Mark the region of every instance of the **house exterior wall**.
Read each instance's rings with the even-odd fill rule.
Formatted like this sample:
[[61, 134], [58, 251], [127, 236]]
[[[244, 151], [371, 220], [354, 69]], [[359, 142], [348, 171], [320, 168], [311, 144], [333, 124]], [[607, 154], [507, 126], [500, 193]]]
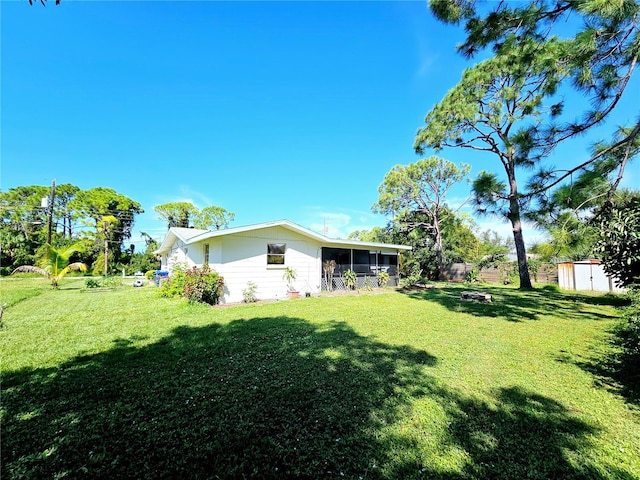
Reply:
[[[287, 266], [294, 269], [297, 277], [293, 284], [297, 291], [315, 293], [320, 292], [321, 272], [321, 244], [313, 240], [281, 227], [271, 227], [264, 229], [211, 238], [184, 246], [177, 241], [167, 258], [163, 257], [162, 268], [170, 271], [178, 263], [186, 263], [189, 268], [195, 265], [201, 266], [204, 260], [204, 245], [209, 244], [209, 267], [224, 277], [225, 287], [221, 303], [239, 302], [243, 300], [242, 290], [247, 289], [247, 283], [251, 281], [257, 285], [256, 298], [261, 299], [277, 299], [286, 298], [288, 285], [282, 277]], [[267, 247], [268, 243], [286, 243], [285, 265], [267, 265]]]
[[[250, 280], [257, 285], [256, 295], [257, 299], [276, 299], [285, 298], [287, 294], [287, 284], [283, 277], [285, 269], [289, 267], [295, 270], [297, 278], [292, 284], [297, 291], [316, 293], [320, 290], [320, 244], [281, 227], [273, 227], [220, 238], [221, 240], [221, 262], [211, 266], [225, 277], [225, 302], [237, 302], [243, 299], [242, 291]], [[271, 243], [286, 243], [285, 265], [267, 265], [267, 245]]]
[[177, 240], [172, 247], [170, 252], [161, 257], [161, 270], [171, 271], [176, 264], [187, 264], [188, 268], [194, 266], [195, 264], [191, 257], [194, 253], [189, 251], [193, 249], [193, 245], [185, 245], [181, 240]]
[[[296, 278], [293, 284], [294, 289], [302, 293], [319, 293], [322, 288], [323, 277], [322, 258], [323, 247], [338, 249], [367, 250], [367, 257], [373, 252], [382, 255], [398, 255], [398, 247], [379, 244], [355, 244], [351, 242], [343, 243], [335, 240], [325, 241], [314, 234], [308, 234], [286, 225], [271, 224], [255, 228], [232, 231], [209, 232], [184, 229], [172, 230], [163, 243], [161, 269], [171, 272], [177, 264], [185, 267], [202, 266], [205, 261], [205, 251], [208, 251], [208, 266], [224, 277], [224, 291], [220, 303], [235, 303], [243, 300], [243, 292], [248, 286], [248, 282], [253, 282], [257, 288], [255, 294], [257, 299], [281, 299], [287, 296], [288, 285], [283, 276], [287, 267], [295, 270]], [[286, 244], [283, 264], [268, 264], [268, 244]], [[393, 272], [389, 271], [392, 276], [388, 284], [394, 285]], [[382, 261], [381, 265], [383, 270], [386, 264]], [[377, 271], [378, 267], [377, 262], [373, 268]], [[270, 252], [276, 256], [279, 252]], [[373, 270], [371, 276], [375, 277]]]

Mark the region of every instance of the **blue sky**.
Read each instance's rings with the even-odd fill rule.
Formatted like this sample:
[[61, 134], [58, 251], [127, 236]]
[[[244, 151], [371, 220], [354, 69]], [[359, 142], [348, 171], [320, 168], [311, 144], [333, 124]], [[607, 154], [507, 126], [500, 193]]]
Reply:
[[[415, 133], [430, 109], [457, 82], [467, 62], [455, 53], [455, 45], [463, 39], [461, 30], [438, 23], [431, 17], [425, 1], [333, 2], [99, 2], [64, 0], [57, 8], [52, 0], [45, 7], [22, 0], [0, 2], [1, 34], [1, 188], [5, 190], [19, 185], [71, 183], [85, 189], [104, 185], [141, 203], [146, 212], [137, 217], [134, 232], [144, 231], [160, 239], [167, 228], [152, 210], [155, 205], [175, 201], [190, 201], [200, 208], [214, 204], [236, 213], [232, 227], [285, 218], [319, 232], [325, 224], [331, 237], [345, 237], [353, 230], [385, 225], [385, 217], [370, 212], [385, 174], [396, 164], [407, 164], [418, 159], [412, 148]], [[446, 159], [472, 164], [472, 176], [484, 169], [499, 171], [497, 161], [452, 149], [438, 154]], [[510, 228], [503, 221], [478, 218], [481, 228], [492, 228], [507, 236]], [[467, 184], [452, 191], [453, 204], [468, 195]], [[632, 121], [636, 107], [623, 110], [619, 121]], [[575, 155], [575, 146], [559, 151], [556, 164], [562, 164], [563, 155]], [[527, 230], [524, 235], [529, 244], [540, 234]], [[633, 182], [634, 169], [630, 169], [625, 183]]]

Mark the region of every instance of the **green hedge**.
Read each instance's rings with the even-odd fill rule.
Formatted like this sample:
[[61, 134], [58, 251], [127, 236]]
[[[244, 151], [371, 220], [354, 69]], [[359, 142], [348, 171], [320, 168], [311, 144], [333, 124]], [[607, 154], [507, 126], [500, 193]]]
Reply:
[[223, 277], [205, 265], [201, 268], [195, 266], [190, 269], [185, 269], [180, 266], [175, 266], [168, 281], [162, 283], [160, 295], [164, 297], [182, 297], [187, 299], [191, 302], [197, 302], [206, 303], [212, 305], [218, 304], [223, 293], [224, 285]]

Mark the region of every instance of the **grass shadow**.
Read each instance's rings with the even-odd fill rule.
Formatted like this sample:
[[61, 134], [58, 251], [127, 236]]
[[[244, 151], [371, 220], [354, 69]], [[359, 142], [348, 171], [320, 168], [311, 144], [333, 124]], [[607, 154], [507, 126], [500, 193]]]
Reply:
[[[179, 328], [153, 344], [138, 348], [126, 339], [117, 339], [109, 351], [93, 355], [82, 355], [54, 368], [12, 371], [4, 374], [2, 403], [3, 443], [2, 478], [188, 478], [515, 478], [522, 476], [545, 478], [604, 479], [573, 466], [562, 453], [566, 449], [580, 448], [594, 429], [550, 399], [516, 389], [496, 392], [497, 407], [445, 388], [428, 373], [438, 360], [427, 352], [404, 346], [393, 346], [359, 335], [342, 321], [316, 325], [291, 317], [238, 319], [229, 324]], [[455, 472], [427, 463], [430, 454], [414, 438], [393, 426], [410, 416], [415, 401], [433, 399], [445, 410], [449, 424], [444, 443], [467, 452], [469, 464]], [[415, 459], [395, 456], [398, 447], [415, 453]]]
[[[573, 450], [588, 447], [588, 437], [597, 434], [597, 429], [570, 415], [566, 408], [554, 400], [519, 387], [497, 389], [491, 402], [457, 395], [447, 401], [447, 411], [450, 422], [450, 442], [465, 451], [474, 460], [466, 465], [462, 473], [451, 473], [443, 476], [438, 472], [428, 472], [427, 478], [461, 479], [465, 478], [507, 480], [518, 478], [541, 479], [600, 479], [604, 478], [633, 479], [632, 475], [613, 465], [608, 465], [606, 470], [587, 464], [577, 466], [568, 460]], [[448, 399], [450, 392], [441, 392], [441, 398]]]
[[630, 404], [634, 405], [640, 414], [640, 361], [635, 357], [631, 357], [622, 353], [615, 353], [603, 356], [593, 361], [581, 362], [573, 362], [577, 365], [593, 375], [596, 379], [596, 385], [603, 387], [621, 396]]
[[598, 387], [604, 388], [624, 398], [626, 402], [634, 406], [640, 414], [640, 357], [632, 352], [625, 351], [621, 346], [620, 334], [616, 325], [609, 333], [607, 341], [610, 346], [602, 351], [604, 352], [587, 359], [578, 358], [568, 355], [562, 355], [557, 358], [559, 362], [573, 364], [594, 376], [594, 384]]
[[[552, 313], [567, 318], [587, 320], [609, 320], [617, 317], [596, 311], [589, 305], [595, 306], [620, 305], [624, 303], [624, 299], [610, 295], [596, 296], [584, 295], [573, 293], [568, 294], [541, 289], [522, 290], [493, 285], [484, 285], [446, 284], [427, 289], [413, 288], [405, 288], [398, 290], [411, 298], [437, 302], [452, 311], [480, 316], [499, 318], [514, 322], [518, 322], [538, 319], [542, 316]], [[465, 302], [460, 300], [460, 293], [470, 290], [479, 291], [492, 294], [492, 302], [488, 303], [474, 302]]]

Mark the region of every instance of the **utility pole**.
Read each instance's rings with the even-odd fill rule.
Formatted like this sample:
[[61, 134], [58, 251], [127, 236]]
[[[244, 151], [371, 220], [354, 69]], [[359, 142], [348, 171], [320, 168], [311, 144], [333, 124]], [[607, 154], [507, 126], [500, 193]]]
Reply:
[[105, 260], [104, 267], [104, 277], [108, 276], [108, 239], [106, 236], [106, 231], [105, 233], [104, 252], [104, 262]]
[[108, 266], [109, 244], [110, 238], [119, 220], [113, 216], [109, 215], [103, 215], [100, 219], [96, 220], [96, 226], [98, 235], [103, 235], [104, 241], [104, 276], [108, 276], [109, 271]]
[[56, 184], [55, 179], [52, 182], [51, 191], [48, 202], [48, 210], [47, 215], [48, 219], [47, 236], [47, 244], [51, 246], [52, 238], [53, 211], [55, 194], [55, 188]]
[[108, 242], [110, 231], [109, 227], [109, 223], [106, 218], [107, 217], [102, 217], [102, 229], [104, 236], [104, 276], [107, 277], [108, 275]]

